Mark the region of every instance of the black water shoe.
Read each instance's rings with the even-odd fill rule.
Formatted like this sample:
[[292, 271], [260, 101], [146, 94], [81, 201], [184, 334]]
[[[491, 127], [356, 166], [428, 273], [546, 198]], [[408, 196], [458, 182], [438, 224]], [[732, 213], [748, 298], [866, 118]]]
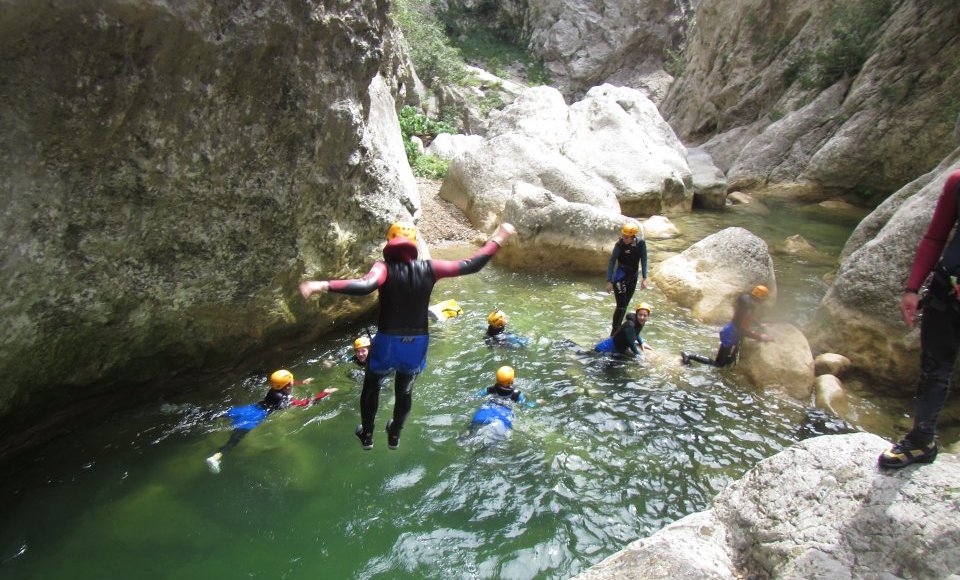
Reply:
[[362, 425], [358, 425], [355, 431], [355, 434], [360, 441], [362, 446], [364, 450], [371, 450], [373, 447], [373, 438], [372, 433], [368, 433], [363, 431]]
[[888, 468], [901, 468], [914, 463], [932, 463], [937, 456], [938, 450], [935, 440], [922, 445], [913, 442], [910, 438], [905, 438], [878, 456], [878, 466]]

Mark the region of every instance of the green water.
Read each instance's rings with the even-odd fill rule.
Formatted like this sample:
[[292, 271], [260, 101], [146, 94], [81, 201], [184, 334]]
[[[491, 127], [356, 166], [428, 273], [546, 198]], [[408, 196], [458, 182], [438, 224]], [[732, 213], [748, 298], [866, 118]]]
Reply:
[[[383, 391], [374, 450], [364, 453], [354, 437], [360, 386], [348, 362], [324, 370], [322, 360], [344, 358], [360, 326], [326, 338], [309, 351], [290, 356], [288, 366], [298, 378], [315, 377], [316, 384], [299, 388], [301, 394], [333, 385], [341, 390], [314, 407], [276, 412], [225, 457], [221, 474], [210, 474], [203, 460], [227, 439], [230, 427], [216, 414], [231, 406], [256, 402], [265, 391], [266, 368], [199, 388], [193, 395], [140, 410], [37, 449], [6, 472], [0, 516], [0, 577], [18, 578], [567, 578], [682, 516], [707, 508], [713, 495], [760, 460], [782, 450], [821, 425], [807, 408], [749, 388], [734, 370], [679, 366], [677, 353], [682, 348], [713, 354], [717, 329], [695, 321], [653, 289], [635, 296], [657, 307], [644, 335], [656, 350], [642, 364], [580, 357], [559, 342], [565, 338], [588, 348], [606, 335], [614, 299], [602, 291], [602, 278], [509, 272], [492, 265], [477, 275], [439, 282], [432, 301], [455, 297], [466, 311], [462, 317], [434, 326], [428, 368], [416, 383], [413, 410], [398, 451], [388, 451], [382, 427], [392, 407], [392, 391]], [[772, 219], [731, 214], [698, 214], [676, 221], [685, 231], [683, 241], [650, 243], [653, 261], [727, 225], [742, 225], [773, 243], [799, 232], [824, 252], [836, 257], [855, 221], [783, 210]], [[519, 411], [513, 432], [499, 443], [467, 437], [469, 418], [480, 403], [473, 393], [492, 383], [494, 370], [505, 363], [516, 367], [518, 388], [541, 404]], [[831, 266], [776, 257], [780, 302], [772, 316], [801, 324], [826, 289], [821, 279]], [[510, 313], [512, 331], [533, 337], [527, 349], [490, 349], [482, 343], [486, 313], [496, 305]], [[891, 411], [864, 407], [863, 415], [888, 417]]]

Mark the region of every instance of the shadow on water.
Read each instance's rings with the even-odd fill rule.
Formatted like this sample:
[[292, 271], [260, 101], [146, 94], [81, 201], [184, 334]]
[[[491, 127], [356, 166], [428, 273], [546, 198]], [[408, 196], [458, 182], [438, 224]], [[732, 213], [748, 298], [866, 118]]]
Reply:
[[[342, 578], [567, 578], [678, 518], [707, 508], [712, 497], [753, 465], [805, 437], [852, 428], [820, 412], [749, 387], [736, 370], [679, 365], [680, 349], [713, 353], [718, 329], [700, 324], [652, 288], [641, 296], [656, 309], [643, 335], [655, 350], [640, 361], [621, 361], [573, 352], [571, 342], [588, 352], [605, 335], [614, 303], [599, 279], [501, 270], [493, 266], [474, 276], [441, 281], [432, 301], [456, 298], [466, 313], [461, 317], [434, 325], [428, 368], [416, 381], [413, 411], [398, 451], [387, 451], [383, 427], [392, 406], [392, 387], [383, 390], [374, 450], [362, 452], [354, 439], [360, 384], [354, 366], [346, 360], [359, 325], [351, 333], [328, 336], [288, 362], [297, 378], [315, 377], [314, 385], [298, 388], [301, 396], [329, 386], [340, 390], [314, 407], [277, 412], [225, 457], [221, 474], [209, 474], [203, 460], [227, 440], [230, 428], [220, 415], [229, 407], [254, 402], [264, 395], [265, 377], [260, 371], [88, 429], [41, 450], [15, 467], [4, 484], [0, 522], [0, 574], [5, 578], [199, 577]], [[538, 406], [518, 409], [512, 431], [501, 438], [480, 441], [467, 435], [470, 418], [480, 404], [476, 391], [492, 383], [495, 369], [506, 363], [517, 369], [517, 386]], [[823, 266], [798, 268], [778, 259], [781, 295], [799, 294], [778, 316], [797, 318], [822, 295]], [[487, 347], [482, 340], [486, 314], [496, 305], [510, 313], [512, 331], [532, 338], [526, 349]], [[851, 227], [846, 224], [810, 241], [837, 253]], [[704, 232], [735, 216], [707, 214]], [[691, 218], [686, 218], [690, 244], [700, 238]], [[795, 227], [763, 225], [792, 234]], [[339, 363], [325, 369], [327, 358]]]

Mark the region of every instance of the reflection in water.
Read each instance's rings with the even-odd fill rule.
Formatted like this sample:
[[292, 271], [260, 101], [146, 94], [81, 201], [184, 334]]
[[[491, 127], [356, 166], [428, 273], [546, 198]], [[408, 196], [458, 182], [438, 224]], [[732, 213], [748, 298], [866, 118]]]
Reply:
[[[388, 451], [381, 418], [372, 452], [361, 451], [352, 432], [358, 421], [359, 384], [348, 361], [325, 369], [324, 359], [343, 360], [361, 326], [323, 340], [286, 364], [299, 378], [314, 377], [313, 389], [337, 386], [340, 390], [312, 409], [275, 413], [236, 448], [218, 476], [207, 472], [204, 460], [230, 430], [218, 416], [224, 409], [260, 398], [269, 369], [263, 369], [103, 425], [37, 451], [21, 465], [3, 488], [5, 499], [0, 517], [0, 574], [7, 578], [179, 577], [390, 578], [566, 578], [682, 516], [707, 508], [716, 493], [752, 466], [803, 437], [848, 428], [829, 417], [746, 386], [735, 370], [680, 366], [679, 350], [714, 351], [717, 328], [699, 324], [653, 289], [635, 296], [657, 307], [643, 335], [655, 350], [637, 362], [578, 355], [567, 346], [571, 341], [588, 350], [607, 333], [614, 298], [603, 291], [602, 273], [593, 278], [506, 272], [493, 266], [474, 276], [441, 281], [433, 302], [455, 297], [466, 314], [434, 326], [428, 367], [414, 387], [414, 409], [398, 451]], [[504, 363], [516, 368], [516, 386], [529, 398], [543, 401], [533, 408], [518, 408], [510, 435], [490, 442], [464, 436], [479, 402], [474, 396]], [[800, 324], [822, 295], [824, 266], [796, 265], [778, 258], [779, 319]], [[760, 223], [744, 225], [772, 241], [800, 232], [821, 249], [836, 255], [852, 225]], [[511, 313], [511, 331], [532, 338], [525, 349], [490, 348], [483, 341], [487, 313], [497, 305]], [[737, 215], [708, 214], [677, 220], [686, 232], [683, 248]], [[392, 386], [380, 397], [383, 410], [392, 406]], [[654, 264], [667, 244], [650, 242]]]

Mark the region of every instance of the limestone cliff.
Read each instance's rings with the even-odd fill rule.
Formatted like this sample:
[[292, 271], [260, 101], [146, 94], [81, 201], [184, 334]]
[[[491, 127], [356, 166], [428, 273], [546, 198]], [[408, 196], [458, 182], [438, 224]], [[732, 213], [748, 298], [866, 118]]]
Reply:
[[960, 108], [957, 96], [960, 92], [960, 4], [943, 0], [858, 0], [852, 3], [829, 0], [706, 0], [699, 5], [685, 55], [685, 71], [671, 87], [661, 110], [684, 142], [701, 142], [727, 174], [730, 189], [775, 184], [813, 198], [837, 191], [887, 195], [937, 165], [956, 146], [951, 133]]
[[[14, 0], [0, 3], [0, 185], [4, 288], [0, 316], [0, 412], [8, 432], [34, 419], [30, 411], [9, 415], [29, 400], [29, 410], [51, 403], [67, 407], [79, 399], [206, 365], [226, 363], [271, 341], [296, 333], [309, 335], [332, 323], [297, 294], [297, 284], [306, 275], [352, 274], [357, 264], [367, 264], [390, 217], [410, 217], [420, 209], [414, 183], [403, 156], [392, 97], [377, 75], [384, 61], [382, 40], [389, 34], [388, 1], [264, 0], [252, 2], [56, 0], [44, 3]], [[328, 301], [339, 314], [364, 305]]]

